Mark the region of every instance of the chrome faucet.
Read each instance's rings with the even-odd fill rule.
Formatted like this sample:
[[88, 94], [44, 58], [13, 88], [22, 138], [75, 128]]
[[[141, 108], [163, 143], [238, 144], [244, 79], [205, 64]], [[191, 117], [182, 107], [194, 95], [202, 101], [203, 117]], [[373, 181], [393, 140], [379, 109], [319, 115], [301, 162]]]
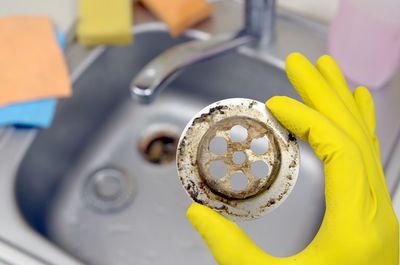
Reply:
[[130, 86], [132, 97], [142, 103], [151, 103], [158, 93], [159, 93], [180, 74], [180, 72], [188, 66], [225, 53], [245, 44], [257, 42], [264, 46], [271, 41], [273, 33], [275, 10], [275, 0], [245, 0], [245, 27], [237, 33], [227, 36], [216, 36], [208, 40], [200, 40], [190, 41], [170, 48], [154, 59], [145, 66], [132, 81]]

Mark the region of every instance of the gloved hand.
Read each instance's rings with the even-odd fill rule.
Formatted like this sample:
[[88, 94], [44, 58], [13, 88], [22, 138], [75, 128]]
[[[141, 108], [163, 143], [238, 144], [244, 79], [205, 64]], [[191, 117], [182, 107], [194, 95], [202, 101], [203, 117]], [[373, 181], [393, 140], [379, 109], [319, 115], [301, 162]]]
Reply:
[[194, 227], [200, 232], [217, 261], [220, 265], [255, 265], [259, 264], [272, 265], [302, 264], [307, 265], [398, 265], [399, 240], [398, 235], [398, 222], [394, 213], [379, 157], [379, 146], [375, 131], [375, 117], [372, 97], [366, 88], [360, 87], [351, 93], [339, 68], [330, 56], [322, 56], [314, 67], [305, 57], [298, 53], [293, 53], [287, 58], [286, 69], [289, 79], [306, 104], [283, 96], [276, 96], [267, 101], [266, 105], [280, 122], [289, 130], [309, 143], [319, 158], [324, 164], [325, 178], [326, 212], [319, 231], [312, 242], [301, 252], [291, 257], [279, 258], [268, 255], [255, 245], [238, 226], [207, 207], [195, 203], [187, 210], [187, 216]]

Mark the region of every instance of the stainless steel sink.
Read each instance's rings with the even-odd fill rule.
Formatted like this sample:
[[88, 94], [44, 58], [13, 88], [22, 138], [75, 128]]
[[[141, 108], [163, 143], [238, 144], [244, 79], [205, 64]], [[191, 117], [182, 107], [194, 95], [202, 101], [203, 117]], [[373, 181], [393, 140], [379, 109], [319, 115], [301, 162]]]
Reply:
[[[0, 263], [21, 265], [144, 264], [216, 264], [204, 243], [185, 218], [185, 211], [191, 202], [180, 185], [173, 158], [176, 141], [188, 120], [203, 107], [217, 100], [234, 97], [245, 97], [263, 101], [275, 95], [287, 95], [298, 99], [283, 71], [283, 60], [290, 51], [298, 50], [314, 60], [325, 52], [326, 28], [298, 17], [280, 11], [276, 23], [276, 35], [269, 47], [242, 47], [237, 51], [188, 68], [152, 104], [145, 106], [131, 102], [129, 92], [129, 84], [134, 74], [165, 49], [193, 38], [205, 39], [214, 34], [237, 31], [241, 26], [237, 21], [242, 21], [240, 1], [218, 1], [215, 17], [180, 39], [171, 39], [161, 24], [153, 22], [153, 18], [138, 7], [136, 11], [135, 41], [131, 47], [98, 47], [88, 52], [78, 45], [69, 50], [67, 57], [71, 70], [74, 89], [74, 97], [59, 102], [54, 122], [50, 129], [40, 131], [17, 128], [0, 129], [0, 206], [2, 213], [0, 220]], [[262, 249], [276, 256], [285, 256], [293, 254], [304, 248], [312, 239], [318, 229], [324, 214], [323, 171], [321, 164], [306, 143], [300, 143], [301, 161], [298, 181], [291, 195], [279, 208], [262, 218], [240, 224]], [[398, 105], [400, 73], [386, 89], [373, 93], [376, 104], [378, 133], [381, 143], [381, 157], [390, 191], [394, 191], [400, 170], [400, 165], [392, 155], [399, 147]]]
[[[32, 144], [20, 166], [17, 177], [16, 194], [19, 206], [23, 215], [33, 228], [73, 256], [88, 264], [188, 264], [215, 264], [198, 234], [193, 229], [185, 217], [185, 211], [191, 202], [182, 188], [176, 173], [175, 162], [170, 159], [160, 162], [149, 159], [146, 153], [154, 142], [159, 140], [159, 144], [173, 144], [191, 117], [206, 105], [221, 99], [235, 97], [245, 97], [263, 101], [275, 95], [285, 95], [297, 97], [282, 70], [245, 55], [235, 52], [189, 68], [152, 104], [145, 106], [131, 102], [128, 89], [132, 74], [139, 71], [143, 65], [168, 47], [189, 39], [185, 37], [173, 41], [165, 31], [146, 31], [135, 36], [135, 43], [130, 47], [105, 48], [74, 82], [74, 97], [60, 102], [53, 125], [50, 129], [40, 132]], [[275, 255], [282, 256], [293, 254], [305, 247], [315, 235], [324, 213], [323, 174], [321, 165], [307, 145], [301, 144], [300, 177], [292, 194], [282, 206], [270, 214], [258, 220], [241, 223], [241, 225], [262, 248]]]

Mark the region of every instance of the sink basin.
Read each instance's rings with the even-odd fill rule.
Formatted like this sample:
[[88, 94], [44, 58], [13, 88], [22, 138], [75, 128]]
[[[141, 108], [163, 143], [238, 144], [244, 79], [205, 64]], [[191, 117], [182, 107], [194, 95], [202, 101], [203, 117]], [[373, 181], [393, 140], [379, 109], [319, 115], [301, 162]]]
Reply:
[[[39, 132], [26, 154], [19, 168], [16, 181], [16, 195], [20, 211], [32, 228], [63, 250], [84, 263], [93, 265], [148, 264], [216, 264], [204, 243], [185, 218], [185, 212], [191, 201], [182, 188], [175, 168], [174, 149], [178, 137], [189, 119], [206, 105], [225, 98], [242, 97], [264, 101], [275, 95], [285, 95], [298, 98], [282, 70], [238, 52], [233, 52], [186, 69], [151, 105], [140, 105], [130, 99], [129, 84], [133, 76], [148, 62], [167, 48], [190, 39], [186, 37], [173, 40], [163, 30], [153, 30], [136, 34], [134, 44], [129, 47], [112, 47], [101, 50], [74, 81], [74, 96], [59, 103], [53, 125], [50, 129]], [[318, 229], [324, 214], [324, 182], [322, 165], [307, 144], [300, 143], [301, 162], [299, 178], [293, 192], [280, 207], [262, 218], [239, 224], [260, 247], [272, 255], [283, 256], [294, 254], [302, 249], [311, 241]]]

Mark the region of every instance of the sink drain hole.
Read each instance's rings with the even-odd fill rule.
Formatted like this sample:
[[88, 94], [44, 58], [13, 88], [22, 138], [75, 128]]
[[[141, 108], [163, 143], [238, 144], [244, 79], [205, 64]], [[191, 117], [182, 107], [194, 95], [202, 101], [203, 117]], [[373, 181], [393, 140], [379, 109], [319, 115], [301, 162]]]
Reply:
[[250, 170], [252, 174], [258, 178], [263, 178], [268, 176], [270, 171], [269, 167], [264, 161], [260, 160], [258, 161], [256, 161], [251, 165]]
[[240, 125], [236, 125], [231, 128], [230, 133], [231, 139], [235, 142], [243, 142], [248, 137], [248, 133], [247, 129]]
[[262, 155], [266, 153], [268, 151], [269, 145], [268, 140], [266, 137], [262, 137], [262, 138], [253, 139], [251, 143], [251, 149], [254, 153], [258, 155]]
[[227, 144], [226, 140], [222, 137], [215, 137], [210, 141], [210, 145], [209, 148], [211, 152], [217, 155], [223, 155], [226, 153], [227, 149]]
[[248, 183], [248, 178], [241, 172], [237, 172], [232, 175], [230, 180], [231, 182], [231, 186], [233, 190], [237, 191], [241, 191], [245, 189], [247, 187]]
[[234, 163], [238, 165], [243, 164], [246, 160], [246, 154], [242, 151], [235, 151], [233, 154], [233, 155], [232, 159]]
[[210, 164], [210, 168], [209, 168], [211, 176], [216, 179], [219, 179], [225, 176], [226, 175], [228, 170], [226, 164], [222, 161], [212, 161]]
[[89, 175], [83, 188], [83, 197], [88, 205], [93, 209], [105, 213], [118, 212], [125, 208], [133, 199], [134, 185], [132, 177], [121, 170], [116, 168], [109, 167], [100, 169], [90, 175]]
[[142, 139], [140, 143], [140, 151], [144, 158], [148, 161], [154, 164], [166, 164], [174, 161], [176, 156], [176, 151], [179, 137], [176, 133], [165, 131], [159, 131], [150, 134]]

